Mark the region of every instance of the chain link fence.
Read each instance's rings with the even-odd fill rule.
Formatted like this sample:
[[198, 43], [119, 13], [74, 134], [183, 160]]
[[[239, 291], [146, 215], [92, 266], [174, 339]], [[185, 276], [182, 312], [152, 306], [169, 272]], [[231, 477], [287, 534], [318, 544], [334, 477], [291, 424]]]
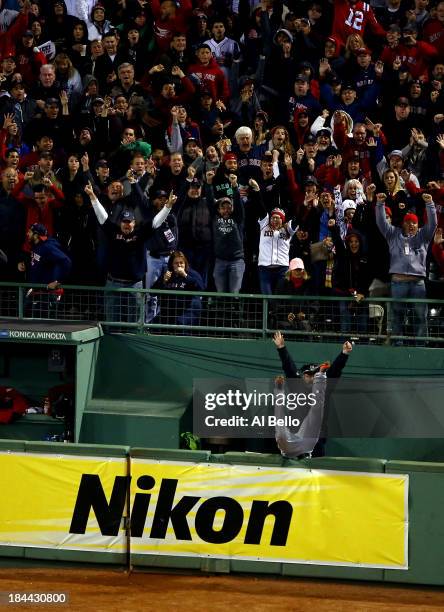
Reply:
[[27, 319], [100, 322], [108, 332], [165, 334], [231, 338], [259, 338], [268, 336], [278, 328], [289, 337], [307, 342], [336, 342], [347, 337], [371, 344], [384, 344], [425, 345], [435, 347], [444, 346], [444, 300], [394, 300], [390, 298], [368, 298], [358, 303], [354, 298], [307, 296], [298, 297], [233, 294], [156, 291], [94, 287], [67, 286], [60, 290], [50, 291], [43, 287], [0, 283], [0, 315], [2, 319]]

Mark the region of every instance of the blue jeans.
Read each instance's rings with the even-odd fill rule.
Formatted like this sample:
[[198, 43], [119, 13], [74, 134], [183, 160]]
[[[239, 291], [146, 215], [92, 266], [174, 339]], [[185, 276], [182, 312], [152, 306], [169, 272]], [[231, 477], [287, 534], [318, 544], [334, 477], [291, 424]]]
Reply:
[[245, 269], [245, 263], [243, 259], [231, 261], [216, 259], [213, 274], [217, 292], [224, 293], [239, 293], [240, 290]]
[[[157, 258], [150, 255], [149, 251], [147, 251], [147, 271], [145, 279], [145, 285], [146, 289], [151, 288], [158, 279], [166, 272], [169, 256], [165, 256]], [[148, 323], [152, 322], [155, 317], [159, 314], [158, 300], [157, 295], [147, 298], [145, 314], [145, 322]]]
[[[138, 322], [142, 299], [142, 294], [133, 292], [129, 293], [119, 292], [105, 292], [105, 316], [107, 321], [116, 322]], [[131, 288], [142, 289], [142, 281], [135, 282], [129, 281], [119, 281], [108, 277], [105, 287], [122, 288]]]
[[[347, 334], [353, 331], [364, 334], [367, 332], [368, 316], [368, 306], [367, 302], [362, 303], [358, 303], [350, 301], [339, 302], [340, 314], [340, 331]], [[353, 325], [353, 321], [355, 321], [355, 325]]]
[[260, 288], [262, 295], [270, 295], [274, 294], [277, 285], [280, 280], [284, 278], [285, 274], [288, 270], [288, 266], [279, 266], [273, 267], [263, 266], [259, 266], [258, 268]]
[[[412, 304], [393, 302], [391, 305], [391, 311], [389, 319], [389, 328], [388, 330], [391, 335], [403, 335], [403, 326], [406, 312], [409, 308], [414, 310], [415, 316], [415, 335], [424, 337], [428, 336], [427, 321], [428, 308], [426, 303], [421, 302]], [[395, 281], [391, 280], [391, 297], [400, 299], [407, 298], [426, 299], [426, 292], [424, 280], [412, 281]]]

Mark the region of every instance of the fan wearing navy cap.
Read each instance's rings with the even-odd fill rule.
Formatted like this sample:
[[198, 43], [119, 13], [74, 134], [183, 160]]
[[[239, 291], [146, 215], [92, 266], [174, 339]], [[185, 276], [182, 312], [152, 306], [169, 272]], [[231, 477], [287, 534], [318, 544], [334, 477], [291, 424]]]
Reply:
[[46, 58], [44, 54], [35, 47], [33, 31], [27, 30], [22, 34], [20, 42], [16, 46], [16, 52], [17, 70], [22, 76], [25, 81], [30, 85], [36, 83], [39, 76], [40, 67], [46, 64]]
[[211, 215], [206, 198], [202, 196], [202, 184], [200, 180], [195, 177], [190, 177], [186, 179], [187, 187], [186, 195], [178, 198], [177, 207], [178, 232], [179, 236], [179, 248], [185, 254], [190, 266], [199, 273], [202, 278], [204, 287], [207, 287], [208, 272], [210, 264], [212, 252], [212, 242]]
[[18, 264], [18, 270], [26, 273], [26, 280], [31, 283], [45, 284], [48, 291], [37, 289], [32, 289], [28, 292], [26, 306], [31, 312], [31, 316], [37, 316], [48, 318], [55, 316], [55, 309], [63, 293], [59, 288], [60, 283], [66, 279], [71, 269], [71, 260], [62, 250], [58, 241], [48, 236], [47, 228], [42, 223], [34, 223], [28, 228], [27, 237], [30, 247], [30, 254], [28, 262], [22, 261]]
[[327, 107], [335, 111], [344, 111], [351, 117], [354, 123], [359, 123], [364, 122], [367, 114], [371, 111], [376, 109], [376, 102], [379, 91], [379, 86], [376, 82], [370, 87], [368, 87], [361, 97], [358, 97], [358, 89], [355, 82], [343, 83], [339, 98], [333, 95], [332, 89], [330, 85], [326, 84], [322, 85], [322, 96]]
[[309, 116], [313, 118], [321, 114], [322, 110], [319, 102], [310, 92], [310, 85], [309, 78], [304, 74], [298, 74], [294, 81], [293, 93], [288, 100], [279, 100], [282, 106], [282, 102], [287, 103], [286, 108], [281, 111], [281, 115], [284, 119], [284, 125], [290, 120], [292, 123], [294, 114], [297, 110], [305, 110]]
[[[134, 212], [129, 209], [123, 209], [116, 224], [111, 221], [107, 212], [95, 195], [92, 185], [88, 183], [85, 188], [85, 192], [90, 199], [92, 205], [98, 221], [107, 235], [108, 241], [107, 280], [106, 286], [124, 288], [142, 288], [142, 282], [146, 268], [145, 242], [152, 231], [152, 220], [143, 221], [137, 228]], [[129, 294], [120, 300], [120, 295], [109, 294], [106, 298], [106, 319], [112, 321], [135, 321], [138, 317], [139, 294]], [[164, 206], [167, 216], [176, 198], [172, 195]], [[162, 212], [156, 216], [160, 218], [166, 214]], [[130, 182], [136, 183], [134, 178], [129, 177]]]

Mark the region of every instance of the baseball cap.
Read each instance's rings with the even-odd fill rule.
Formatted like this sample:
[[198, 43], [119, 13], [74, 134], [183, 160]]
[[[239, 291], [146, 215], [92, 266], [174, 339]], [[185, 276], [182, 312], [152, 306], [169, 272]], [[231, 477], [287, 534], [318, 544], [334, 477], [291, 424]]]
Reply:
[[342, 89], [343, 92], [347, 90], [357, 91], [355, 90], [357, 89], [355, 84], [350, 82], [348, 82], [343, 84]]
[[355, 210], [357, 205], [355, 201], [350, 199], [345, 199], [343, 202], [343, 210], [345, 211], [349, 209], [351, 209]]
[[48, 97], [45, 103], [45, 106], [49, 107], [50, 106], [59, 106], [59, 101], [57, 98], [51, 97], [49, 99]]
[[33, 39], [34, 35], [33, 32], [30, 30], [26, 30], [22, 35], [22, 37], [32, 37]]
[[396, 101], [396, 105], [399, 106], [410, 106], [410, 102], [409, 102], [408, 98], [404, 97], [399, 97]]
[[42, 224], [40, 223], [35, 223], [30, 226], [30, 230], [34, 233], [40, 236], [47, 236], [48, 232], [47, 228]]
[[300, 370], [301, 374], [306, 374], [304, 373], [315, 375], [318, 371], [320, 366], [317, 364], [312, 363], [310, 364], [306, 364], [302, 366]]
[[120, 221], [123, 222], [131, 222], [135, 220], [135, 218], [134, 213], [130, 210], [125, 210], [121, 213], [120, 217]]
[[195, 177], [189, 182], [188, 188], [197, 188], [201, 187], [201, 181]]
[[223, 159], [224, 162], [230, 160], [237, 160], [237, 154], [231, 151], [228, 151], [224, 154]]
[[163, 197], [168, 198], [168, 194], [165, 190], [159, 189], [154, 192], [153, 197], [154, 199]]
[[326, 127], [323, 127], [316, 132], [316, 137], [323, 135], [325, 135], [331, 137], [331, 129]]
[[17, 88], [24, 89], [25, 87], [23, 81], [20, 79], [13, 79], [10, 84], [10, 88], [9, 89], [11, 90], [15, 88]]
[[366, 47], [361, 47], [356, 51], [356, 55], [371, 55], [371, 54], [370, 50]]
[[411, 222], [418, 223], [418, 217], [416, 214], [412, 213], [408, 213], [404, 216], [403, 221], [404, 222]]
[[307, 83], [309, 82], [309, 78], [306, 75], [302, 74], [298, 74], [295, 78], [295, 82], [300, 81], [306, 82]]
[[402, 158], [404, 157], [402, 151], [400, 150], [394, 149], [396, 150], [393, 150], [388, 154], [388, 158], [391, 158], [393, 156], [400, 156], [398, 157]]
[[104, 99], [100, 97], [96, 97], [93, 101], [92, 103], [93, 105], [100, 104], [104, 104]]
[[54, 154], [50, 151], [43, 151], [38, 154], [39, 159], [54, 159]]
[[102, 167], [108, 167], [108, 161], [105, 159], [99, 159], [96, 163], [95, 167], [97, 168]]
[[306, 185], [311, 184], [318, 185], [318, 181], [315, 176], [312, 175], [308, 175], [305, 180], [304, 183]]
[[271, 211], [270, 216], [270, 218], [275, 215], [279, 216], [281, 218], [282, 222], [284, 222], [286, 217], [285, 216], [285, 211], [280, 208], [275, 208]]
[[293, 258], [289, 263], [289, 271], [299, 269], [305, 270], [305, 268], [303, 260], [300, 258]]
[[315, 144], [317, 141], [316, 137], [313, 134], [309, 133], [305, 136], [304, 140], [304, 144]]
[[261, 161], [272, 161], [273, 155], [273, 153], [272, 152], [267, 150], [267, 151], [264, 152], [261, 158]]
[[216, 201], [216, 203], [218, 207], [225, 203], [230, 203], [228, 204], [233, 205], [232, 199], [227, 196], [224, 196]]

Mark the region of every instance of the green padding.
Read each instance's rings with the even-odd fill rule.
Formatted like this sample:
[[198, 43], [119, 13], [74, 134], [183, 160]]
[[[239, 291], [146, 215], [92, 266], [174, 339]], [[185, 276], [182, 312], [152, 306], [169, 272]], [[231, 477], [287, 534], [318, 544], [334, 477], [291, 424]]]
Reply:
[[223, 573], [230, 574], [230, 560], [226, 559], [202, 558], [201, 561], [201, 571], [211, 573]]
[[228, 464], [251, 465], [281, 467], [283, 463], [283, 457], [278, 454], [243, 453], [241, 452], [229, 452], [222, 454], [217, 454], [211, 455], [211, 463]]
[[25, 442], [26, 452], [44, 453], [48, 453], [70, 455], [98, 456], [111, 457], [120, 457], [125, 458], [129, 453], [129, 447], [123, 446], [113, 446], [85, 444], [71, 444], [43, 442], [34, 442]]
[[2, 451], [23, 452], [25, 451], [25, 441], [20, 440], [16, 440], [0, 439], [0, 450]]
[[444, 463], [423, 462], [407, 461], [389, 461], [386, 465], [386, 471], [392, 473], [406, 473], [406, 469], [409, 472], [425, 472], [444, 473]]
[[282, 575], [282, 564], [278, 562], [256, 561], [251, 561], [239, 560], [231, 559], [230, 562], [230, 568], [232, 572], [277, 575]]
[[383, 581], [383, 570], [379, 569], [341, 567], [335, 566], [303, 564], [292, 564], [284, 563], [282, 566], [282, 576], [289, 576], [307, 577], [318, 578], [323, 578], [373, 581]]
[[126, 565], [127, 561], [127, 555], [124, 553], [112, 553], [84, 551], [77, 551], [53, 549], [39, 548], [29, 547], [31, 548], [25, 548], [25, 558], [47, 560], [53, 560], [71, 562], [110, 564]]
[[444, 585], [444, 524], [442, 516], [442, 509], [444, 505], [444, 477], [442, 464], [429, 465], [410, 462], [390, 462], [386, 467], [386, 473], [409, 474], [409, 571], [391, 570], [385, 570], [384, 580], [391, 582], [404, 582], [421, 584]]
[[144, 448], [130, 448], [130, 456], [133, 458], [144, 459], [150, 459], [170, 461], [183, 461], [195, 463], [208, 463], [210, 460], [210, 452], [201, 450], [196, 451], [188, 450], [177, 450]]
[[288, 460], [284, 465], [300, 468], [326, 470], [352, 471], [357, 472], [370, 472], [383, 473], [385, 469], [386, 460], [348, 457], [315, 457], [317, 458], [306, 459], [299, 461]]
[[199, 570], [201, 566], [201, 559], [198, 557], [177, 557], [166, 555], [149, 555], [131, 554], [131, 563], [134, 568], [141, 567], [152, 567], [165, 568], [184, 569], [188, 570], [195, 569]]
[[404, 460], [427, 461], [439, 462], [444, 461], [444, 440], [440, 438], [431, 438], [427, 439], [417, 438], [331, 438], [327, 440], [326, 451], [329, 456], [376, 457], [389, 460]]
[[3, 557], [24, 558], [25, 556], [25, 548], [24, 548], [20, 546], [8, 546], [0, 545], [0, 558]]

